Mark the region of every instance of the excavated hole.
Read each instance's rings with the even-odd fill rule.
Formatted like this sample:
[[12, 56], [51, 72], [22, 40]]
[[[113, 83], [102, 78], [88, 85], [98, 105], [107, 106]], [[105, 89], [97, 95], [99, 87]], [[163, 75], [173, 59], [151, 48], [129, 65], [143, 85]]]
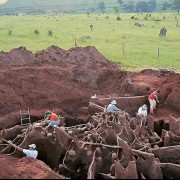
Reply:
[[37, 159], [41, 160], [46, 164], [52, 169], [54, 169], [52, 170], [58, 169], [59, 163], [60, 162], [62, 161], [65, 154], [65, 151], [62, 150], [58, 148], [50, 141], [46, 139], [47, 140], [38, 140], [36, 141], [37, 147], [38, 155]]
[[82, 124], [88, 123], [85, 121], [86, 120], [75, 118], [77, 117], [65, 117], [65, 126], [68, 127], [77, 125]]
[[[65, 150], [59, 149], [52, 143], [46, 140], [43, 141], [41, 140], [34, 142], [37, 144], [38, 150], [38, 155], [37, 159], [41, 160], [46, 164], [53, 170], [58, 170], [59, 174], [63, 175], [66, 177], [73, 179], [82, 179], [86, 178], [87, 174], [88, 173], [84, 170], [84, 164], [78, 161], [75, 163], [78, 163], [78, 167], [82, 170], [81, 173], [70, 172], [65, 168], [60, 168], [59, 170], [59, 164], [62, 164], [65, 156], [66, 152]], [[69, 117], [65, 118], [65, 126], [68, 127], [87, 123], [85, 120], [76, 118], [74, 117]], [[66, 164], [71, 163], [70, 161], [66, 161]]]
[[[38, 140], [37, 138], [37, 140], [33, 142], [37, 145], [38, 157], [36, 158], [42, 161], [46, 164], [53, 170], [55, 170], [59, 168], [59, 164], [62, 164], [64, 156], [65, 156], [66, 152], [66, 151], [59, 149], [52, 143], [51, 144], [51, 139], [47, 140], [48, 139], [42, 139]], [[68, 127], [86, 123], [85, 120], [79, 118], [73, 117], [65, 117], [65, 122], [64, 126]], [[37, 122], [38, 121], [45, 118], [42, 116], [31, 116], [31, 123]], [[24, 156], [24, 157], [26, 156], [21, 154], [23, 153], [18, 153], [18, 151], [15, 155], [16, 157], [20, 157]], [[14, 152], [14, 148], [10, 148], [7, 153], [12, 153]], [[63, 170], [61, 173], [62, 175], [67, 176], [66, 171], [67, 170]], [[16, 122], [19, 122], [15, 125], [20, 125], [19, 117]], [[28, 123], [28, 120], [23, 121], [23, 122], [25, 125], [26, 128], [26, 123]], [[74, 172], [73, 175], [67, 175], [70, 177], [74, 176]], [[21, 139], [21, 143], [23, 140], [24, 139]], [[20, 144], [19, 142], [17, 145]], [[15, 135], [18, 136], [18, 134]]]
[[160, 137], [162, 133], [162, 131], [163, 129], [168, 131], [169, 129], [169, 123], [165, 123], [163, 119], [161, 120], [155, 121], [154, 126], [154, 130]]
[[[42, 161], [51, 168], [51, 169], [68, 178], [75, 179], [83, 179], [87, 178], [87, 166], [80, 161], [82, 160], [77, 159], [74, 161], [71, 160], [66, 157], [66, 159], [65, 163], [67, 167], [69, 166], [73, 171], [68, 170], [64, 167], [59, 167], [63, 164], [63, 160], [65, 156], [67, 151], [62, 148], [58, 147], [54, 142], [55, 142], [53, 138], [55, 137], [46, 137], [46, 139], [41, 139], [35, 138], [37, 139], [33, 141], [37, 146], [38, 155], [37, 159]], [[64, 116], [65, 120], [63, 126], [68, 127], [75, 126], [81, 124], [85, 124], [92, 121], [92, 119], [91, 114], [87, 115], [86, 120], [81, 117], [84, 117], [79, 114], [79, 117], [72, 117], [69, 115]], [[160, 120], [154, 122], [154, 131], [161, 137], [162, 132], [163, 128], [165, 130], [169, 130], [169, 124], [165, 122], [164, 118]], [[43, 119], [45, 118], [42, 116], [31, 116], [31, 123], [33, 123]], [[103, 180], [103, 176], [99, 174], [95, 177]], [[161, 144], [158, 144], [160, 148], [164, 146], [163, 141]], [[104, 170], [104, 172], [108, 172], [109, 169], [104, 169], [102, 167], [102, 171]], [[109, 120], [109, 121], [113, 121], [113, 116], [111, 116]], [[107, 144], [111, 143], [114, 141], [110, 141], [106, 140]], [[53, 132], [53, 128], [48, 131], [51, 133]], [[105, 115], [101, 115], [103, 116], [101, 117], [105, 119]], [[37, 133], [37, 135], [41, 133], [42, 130]], [[131, 113], [131, 117], [135, 114]], [[15, 149], [11, 149], [11, 153]], [[18, 156], [22, 158], [22, 154]], [[97, 113], [92, 113], [95, 114]], [[104, 162], [106, 161], [105, 159]], [[106, 162], [107, 163], [110, 161]]]
[[[45, 116], [35, 116], [31, 115], [30, 117], [31, 123], [37, 122], [38, 121], [45, 118], [43, 117]], [[27, 123], [28, 123], [28, 120], [25, 120], [22, 122]]]
[[[38, 149], [37, 149], [39, 153], [37, 159], [41, 160], [49, 166], [54, 170], [54, 169], [58, 169], [59, 164], [61, 164], [65, 155], [66, 151], [64, 151], [56, 149], [55, 145], [51, 143], [48, 141], [44, 141], [40, 140], [40, 141], [37, 140], [36, 142]], [[67, 117], [69, 118], [65, 118], [65, 126], [68, 127], [77, 125], [86, 123], [85, 120], [76, 118], [74, 117]], [[54, 154], [58, 154], [58, 158], [56, 155]]]
[[[57, 149], [56, 148], [55, 146], [48, 141], [46, 140], [38, 140], [35, 142], [38, 148], [38, 155], [37, 159], [41, 160], [42, 161], [46, 164], [53, 170], [55, 170], [59, 168], [59, 164], [62, 164], [66, 151], [61, 151]], [[65, 126], [67, 127], [88, 123], [84, 120], [79, 118], [79, 119], [75, 117], [65, 117]], [[155, 121], [154, 128], [155, 132], [160, 136], [161, 136], [162, 130], [169, 130], [169, 123], [164, 123], [164, 120], [160, 120], [156, 122]], [[67, 170], [63, 168], [59, 173], [67, 177], [74, 178], [74, 173], [69, 173], [67, 176]], [[40, 119], [43, 119], [44, 117], [35, 116], [31, 116], [31, 121], [32, 123], [36, 122]], [[103, 177], [99, 176], [100, 179]], [[55, 155], [58, 154], [58, 156]], [[77, 177], [79, 177], [78, 174]], [[12, 150], [13, 152], [13, 149]]]

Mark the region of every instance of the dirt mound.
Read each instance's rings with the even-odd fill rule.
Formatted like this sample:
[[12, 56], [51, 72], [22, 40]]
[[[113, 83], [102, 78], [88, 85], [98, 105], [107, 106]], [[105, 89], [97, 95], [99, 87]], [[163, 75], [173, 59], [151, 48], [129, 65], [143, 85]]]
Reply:
[[[0, 79], [1, 83], [0, 88], [0, 101], [1, 109], [0, 111], [2, 122], [5, 122], [9, 114], [12, 113], [14, 118], [15, 112], [18, 114], [20, 109], [25, 109], [29, 108], [33, 111], [39, 110], [42, 115], [45, 110], [50, 109], [59, 109], [59, 111], [65, 114], [70, 114], [73, 116], [80, 114], [80, 108], [88, 105], [89, 97], [95, 92], [108, 94], [112, 91], [112, 86], [115, 88], [115, 92], [121, 93], [122, 89], [121, 84], [126, 77], [126, 72], [119, 71], [119, 67], [109, 61], [93, 47], [77, 48], [66, 51], [54, 46], [53, 46], [45, 50], [40, 52], [35, 55], [22, 47], [13, 50], [8, 53], [1, 53], [1, 57], [4, 55], [3, 59], [0, 59], [2, 65]], [[8, 127], [7, 123], [3, 123], [3, 126]], [[8, 122], [12, 125], [14, 123]], [[109, 86], [109, 83], [113, 85]], [[11, 121], [18, 123], [13, 120]]]
[[1, 172], [0, 175], [1, 179], [64, 179], [63, 177], [55, 173], [44, 163], [42, 161], [25, 158], [19, 159], [16, 158], [11, 156], [6, 156], [0, 155], [1, 162], [0, 165]]
[[34, 54], [26, 49], [25, 47], [21, 47], [13, 49], [9, 52], [0, 52], [0, 66], [6, 67], [9, 66], [19, 66], [32, 65], [36, 63], [36, 59]]
[[[90, 96], [96, 93], [99, 97], [113, 97], [122, 96], [143, 95], [147, 95], [155, 89], [160, 89], [162, 102], [163, 104], [176, 111], [180, 111], [178, 104], [180, 99], [179, 94], [179, 85], [180, 81], [179, 74], [163, 75], [157, 77], [157, 71], [153, 70], [144, 70], [139, 73], [132, 73], [120, 70], [119, 66], [109, 61], [94, 47], [81, 47], [64, 50], [56, 46], [51, 46], [45, 50], [34, 54], [26, 49], [25, 47], [16, 48], [7, 53], [1, 52], [0, 57], [1, 70], [0, 71], [0, 114], [2, 126], [9, 127], [18, 123], [19, 121], [19, 110], [30, 108], [32, 116], [36, 119], [43, 117], [43, 113], [48, 109], [52, 110], [56, 109], [58, 114], [59, 113], [65, 116], [70, 116], [83, 118], [87, 116], [88, 111], [82, 111], [83, 108], [88, 106]], [[135, 103], [129, 103], [128, 101], [129, 107]], [[7, 125], [7, 118], [9, 123]]]
[[74, 48], [67, 50], [67, 51], [56, 46], [51, 46], [45, 50], [38, 52], [35, 55], [37, 59], [41, 61], [41, 63], [45, 63], [56, 64], [61, 65], [59, 66], [73, 64], [86, 67], [86, 68], [90, 68], [99, 69], [100, 67], [109, 68], [116, 67], [118, 66], [114, 64], [109, 62], [101, 53], [99, 53], [95, 47], [87, 47], [81, 48], [83, 47]]
[[[143, 71], [140, 73], [134, 74], [132, 78], [133, 83], [134, 81], [134, 85], [136, 88], [138, 87], [142, 89], [152, 90], [159, 89], [161, 93], [160, 99], [161, 97], [161, 106], [164, 105], [168, 106], [168, 107], [173, 109], [176, 111], [180, 112], [180, 105], [179, 107], [180, 99], [180, 74], [176, 73], [170, 74], [162, 74], [160, 77], [158, 76], [157, 75], [158, 72], [154, 70], [146, 70], [148, 71]], [[137, 90], [135, 91], [134, 91], [136, 95], [139, 95], [139, 91]]]

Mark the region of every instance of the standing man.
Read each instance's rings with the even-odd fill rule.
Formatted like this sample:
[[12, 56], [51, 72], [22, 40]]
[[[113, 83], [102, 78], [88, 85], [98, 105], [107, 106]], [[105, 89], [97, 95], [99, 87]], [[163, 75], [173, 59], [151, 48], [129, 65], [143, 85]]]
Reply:
[[156, 109], [156, 100], [159, 104], [158, 96], [158, 92], [159, 94], [160, 92], [161, 91], [157, 90], [153, 92], [149, 95], [148, 99], [150, 104], [150, 113], [153, 114], [154, 114], [154, 109]]
[[16, 145], [11, 142], [13, 141], [9, 141], [7, 142], [17, 150], [23, 152], [25, 154], [26, 154], [27, 157], [30, 157], [36, 159], [38, 155], [38, 151], [36, 149], [36, 145], [35, 144], [31, 144], [29, 145], [29, 149], [23, 149], [18, 146], [16, 146]]

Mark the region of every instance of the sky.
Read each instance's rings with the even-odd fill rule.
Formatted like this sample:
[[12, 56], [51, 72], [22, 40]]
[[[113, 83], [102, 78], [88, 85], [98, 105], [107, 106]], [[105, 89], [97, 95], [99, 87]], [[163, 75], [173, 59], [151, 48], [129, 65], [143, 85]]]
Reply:
[[9, 1], [7, 0], [0, 0], [0, 5], [3, 5], [7, 3]]

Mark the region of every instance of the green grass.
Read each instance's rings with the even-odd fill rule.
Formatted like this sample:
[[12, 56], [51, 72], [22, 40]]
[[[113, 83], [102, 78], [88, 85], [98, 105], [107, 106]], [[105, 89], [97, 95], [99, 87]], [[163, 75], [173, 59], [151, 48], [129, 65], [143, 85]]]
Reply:
[[[138, 70], [144, 68], [171, 68], [176, 70], [180, 70], [180, 27], [176, 27], [176, 22], [175, 17], [180, 18], [180, 15], [176, 14], [154, 14], [146, 20], [144, 20], [145, 14], [120, 14], [122, 21], [116, 21], [116, 15], [112, 14], [111, 15], [107, 14], [101, 15], [94, 14], [89, 16], [85, 15], [55, 15], [19, 16], [6, 16], [0, 17], [0, 41], [1, 43], [0, 50], [7, 51], [20, 46], [24, 46], [28, 49], [34, 52], [44, 49], [52, 45], [56, 45], [64, 49], [68, 49], [74, 47], [75, 37], [79, 46], [94, 46], [105, 56], [110, 60], [121, 64], [124, 68]], [[159, 32], [162, 27], [167, 27], [167, 38], [162, 40], [159, 36]], [[139, 19], [138, 22], [144, 26], [138, 27], [134, 25], [136, 21], [129, 18], [134, 15]], [[40, 33], [37, 37], [33, 31], [37, 28]], [[52, 30], [53, 36], [48, 36], [48, 30]], [[83, 39], [82, 36], [91, 36], [91, 39]], [[161, 20], [158, 24], [153, 19], [159, 19]], [[12, 35], [8, 35], [8, 30], [12, 30]], [[160, 50], [159, 59], [157, 51], [158, 46]], [[93, 26], [93, 31], [91, 31], [90, 27], [91, 23]], [[109, 15], [109, 20], [104, 19]], [[166, 20], [162, 20], [164, 16]], [[123, 45], [124, 47], [124, 55], [123, 52]]]

